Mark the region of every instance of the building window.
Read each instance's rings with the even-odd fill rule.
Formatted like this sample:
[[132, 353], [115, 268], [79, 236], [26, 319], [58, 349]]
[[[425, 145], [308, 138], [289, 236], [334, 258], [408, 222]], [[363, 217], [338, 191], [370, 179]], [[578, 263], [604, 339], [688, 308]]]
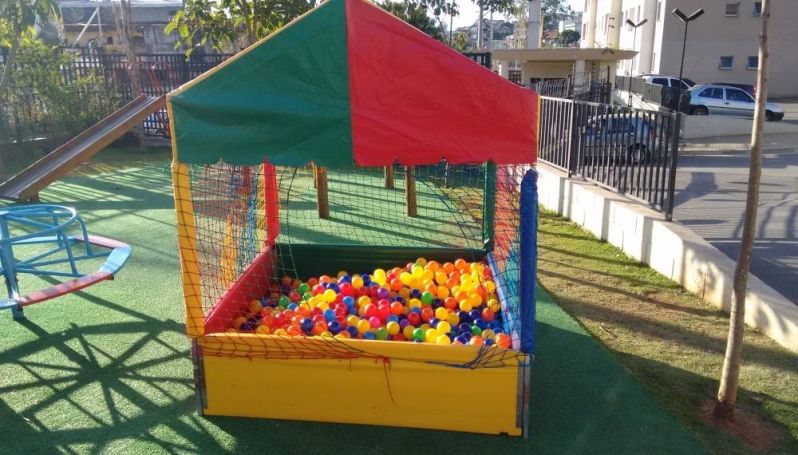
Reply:
[[656, 21], [660, 21], [661, 19], [661, 12], [662, 2], [660, 1], [657, 2], [656, 15]]
[[754, 2], [753, 15], [754, 16], [761, 16], [762, 8], [762, 2]]
[[720, 64], [719, 68], [723, 70], [731, 70], [733, 67], [733, 56], [721, 56], [720, 59]]
[[758, 56], [748, 56], [747, 69], [752, 70], [757, 70], [758, 68]]
[[725, 16], [739, 16], [739, 8], [740, 4], [739, 2], [737, 3], [727, 3], [726, 5], [725, 12]]

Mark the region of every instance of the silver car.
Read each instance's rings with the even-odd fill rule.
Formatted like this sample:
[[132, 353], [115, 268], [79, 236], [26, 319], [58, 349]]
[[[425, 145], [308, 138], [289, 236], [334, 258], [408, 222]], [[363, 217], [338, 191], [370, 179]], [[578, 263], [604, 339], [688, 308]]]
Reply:
[[[752, 117], [755, 105], [755, 99], [747, 92], [738, 88], [727, 86], [707, 84], [693, 86], [689, 91], [690, 97], [689, 115], [727, 115]], [[783, 119], [784, 113], [783, 107], [776, 103], [766, 102], [766, 120], [771, 121], [778, 121]]]

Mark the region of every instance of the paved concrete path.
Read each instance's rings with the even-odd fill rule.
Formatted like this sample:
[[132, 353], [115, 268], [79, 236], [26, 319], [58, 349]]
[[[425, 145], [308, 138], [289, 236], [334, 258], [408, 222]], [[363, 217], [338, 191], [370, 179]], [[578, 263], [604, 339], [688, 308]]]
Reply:
[[[674, 218], [688, 226], [735, 261], [738, 256], [747, 187], [749, 160], [747, 153], [725, 154], [716, 153], [680, 157], [676, 185], [676, 203]], [[791, 150], [774, 151], [766, 152], [764, 156], [756, 241], [750, 272], [798, 305], [798, 141]]]

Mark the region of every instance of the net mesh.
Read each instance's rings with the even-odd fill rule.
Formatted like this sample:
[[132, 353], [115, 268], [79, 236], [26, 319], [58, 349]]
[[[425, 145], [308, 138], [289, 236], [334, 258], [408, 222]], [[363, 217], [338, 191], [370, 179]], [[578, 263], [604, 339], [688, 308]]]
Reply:
[[[506, 359], [517, 358], [520, 335], [518, 285], [520, 278], [518, 265], [519, 185], [528, 166], [450, 165], [444, 162], [434, 166], [332, 169], [297, 167], [234, 165], [221, 162], [211, 165], [174, 164], [175, 193], [180, 226], [191, 224], [194, 229], [179, 229], [184, 280], [196, 284], [196, 296], [186, 291], [188, 326], [201, 328], [190, 336], [199, 336], [204, 355], [234, 356], [291, 359], [381, 357], [338, 338], [300, 333], [269, 333], [259, 330], [266, 313], [260, 310], [287, 297], [300, 280], [327, 275], [334, 277], [344, 268], [352, 276], [373, 274], [376, 268], [403, 268], [419, 254], [442, 265], [457, 258], [485, 265], [477, 283], [487, 299], [494, 292], [486, 282], [495, 282], [501, 308], [492, 327], [511, 336], [511, 350], [484, 345], [473, 359], [457, 362], [452, 366], [475, 367], [502, 366]], [[328, 214], [321, 215], [325, 198]]]

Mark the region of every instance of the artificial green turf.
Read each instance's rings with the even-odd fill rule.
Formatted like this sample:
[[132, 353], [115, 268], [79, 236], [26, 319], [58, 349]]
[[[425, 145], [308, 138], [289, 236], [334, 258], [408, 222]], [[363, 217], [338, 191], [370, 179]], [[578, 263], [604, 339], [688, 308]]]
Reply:
[[[529, 439], [383, 427], [197, 416], [195, 406], [188, 342], [184, 335], [172, 199], [166, 151], [139, 156], [134, 159], [120, 151], [103, 152], [92, 172], [80, 172], [48, 188], [42, 195], [45, 202], [72, 204], [81, 211], [92, 232], [128, 242], [133, 246], [133, 256], [117, 279], [56, 300], [27, 308], [27, 322], [14, 323], [7, 312], [0, 315], [0, 434], [5, 435], [0, 449], [3, 453], [98, 452], [148, 453], [165, 451], [186, 452], [267, 451], [361, 453], [368, 451], [415, 452], [652, 453], [699, 453], [704, 449], [592, 338], [541, 290], [539, 294], [537, 352], [533, 365], [531, 392], [531, 435]], [[419, 381], [418, 393], [429, 395], [430, 406], [446, 406], [446, 400], [469, 400], [468, 395], [452, 395], [431, 377]], [[301, 393], [285, 383], [285, 389], [263, 393]], [[490, 393], [490, 384], [485, 389], [473, 393]]]

